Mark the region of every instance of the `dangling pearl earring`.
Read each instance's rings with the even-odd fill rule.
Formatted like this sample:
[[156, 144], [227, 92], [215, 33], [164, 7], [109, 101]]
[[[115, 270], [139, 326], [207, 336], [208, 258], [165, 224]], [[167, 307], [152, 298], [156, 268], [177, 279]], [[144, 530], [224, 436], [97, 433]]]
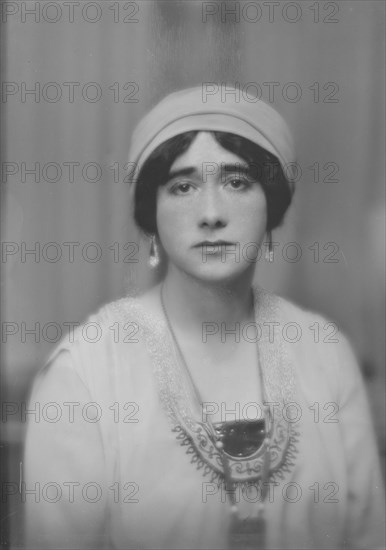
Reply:
[[267, 231], [268, 243], [268, 248], [265, 253], [265, 259], [271, 263], [274, 261], [274, 255], [272, 241], [272, 235], [271, 230], [269, 230]]
[[150, 267], [154, 268], [158, 267], [158, 266], [160, 262], [160, 258], [157, 240], [155, 235], [154, 234], [151, 238], [150, 252], [149, 263]]

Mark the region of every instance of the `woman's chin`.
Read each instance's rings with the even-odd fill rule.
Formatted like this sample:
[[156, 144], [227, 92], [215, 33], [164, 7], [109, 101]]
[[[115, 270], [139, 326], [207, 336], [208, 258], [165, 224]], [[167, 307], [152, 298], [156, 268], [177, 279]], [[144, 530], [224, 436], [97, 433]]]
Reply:
[[224, 262], [218, 263], [214, 263], [201, 264], [198, 268], [197, 265], [190, 269], [185, 267], [184, 272], [188, 275], [202, 282], [215, 283], [223, 283], [236, 280], [242, 277], [245, 277], [247, 273], [253, 270], [253, 266], [251, 264]]

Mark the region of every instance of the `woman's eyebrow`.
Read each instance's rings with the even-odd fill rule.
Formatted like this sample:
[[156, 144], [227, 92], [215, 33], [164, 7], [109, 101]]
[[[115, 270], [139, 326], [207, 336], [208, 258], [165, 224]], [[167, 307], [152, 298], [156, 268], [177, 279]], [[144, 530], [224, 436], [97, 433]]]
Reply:
[[221, 164], [221, 170], [226, 173], [239, 173], [245, 175], [249, 174], [250, 168], [248, 164], [244, 164], [237, 162], [238, 163], [228, 164]]
[[[224, 164], [226, 163], [221, 163], [217, 165], [217, 171], [215, 163], [205, 163], [210, 165], [210, 169], [208, 169], [213, 175], [217, 172], [218, 174], [229, 173], [235, 173], [244, 175], [248, 175], [250, 171], [250, 167], [247, 163], [235, 162], [237, 163]], [[193, 174], [198, 174], [197, 167], [192, 166], [190, 167], [186, 167], [179, 169], [171, 170], [168, 175], [168, 180], [176, 178], [185, 176], [189, 176]], [[205, 168], [205, 164], [203, 162], [201, 173]]]
[[187, 167], [183, 168], [174, 170], [171, 170], [168, 175], [168, 179], [172, 179], [178, 177], [191, 175], [197, 171], [195, 167]]

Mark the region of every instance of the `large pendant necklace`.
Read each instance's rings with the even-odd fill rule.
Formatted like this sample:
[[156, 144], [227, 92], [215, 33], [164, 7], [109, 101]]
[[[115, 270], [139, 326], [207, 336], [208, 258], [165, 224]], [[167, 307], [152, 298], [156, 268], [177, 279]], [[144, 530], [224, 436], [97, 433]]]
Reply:
[[[265, 535], [266, 531], [264, 509], [264, 504], [268, 491], [268, 481], [270, 468], [269, 435], [269, 407], [264, 406], [264, 418], [257, 421], [242, 421], [219, 423], [213, 423], [208, 414], [207, 417], [206, 427], [221, 458], [225, 488], [229, 497], [231, 508], [231, 518], [229, 526], [229, 547], [233, 550], [256, 550], [265, 548]], [[236, 495], [236, 488], [237, 484], [232, 477], [230, 465], [230, 458], [238, 460], [253, 454], [264, 445], [265, 449], [260, 481], [261, 485], [261, 496], [257, 513], [249, 517], [241, 518], [238, 509]], [[162, 284], [160, 294], [162, 309], [180, 361], [181, 365], [189, 377], [197, 402], [202, 406], [203, 401], [178, 342], [166, 309], [164, 298], [164, 288]], [[264, 387], [264, 382], [259, 359], [258, 366], [263, 398], [263, 402], [266, 403]], [[258, 360], [259, 358], [259, 349], [257, 345]]]

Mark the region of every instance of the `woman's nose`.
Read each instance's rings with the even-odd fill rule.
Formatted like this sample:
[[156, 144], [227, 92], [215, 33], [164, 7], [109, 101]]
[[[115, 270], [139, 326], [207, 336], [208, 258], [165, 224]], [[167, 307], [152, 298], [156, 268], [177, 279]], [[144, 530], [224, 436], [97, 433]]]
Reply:
[[221, 228], [227, 225], [227, 218], [226, 207], [221, 198], [219, 191], [215, 187], [207, 186], [209, 187], [202, 192], [199, 208], [199, 227]]

